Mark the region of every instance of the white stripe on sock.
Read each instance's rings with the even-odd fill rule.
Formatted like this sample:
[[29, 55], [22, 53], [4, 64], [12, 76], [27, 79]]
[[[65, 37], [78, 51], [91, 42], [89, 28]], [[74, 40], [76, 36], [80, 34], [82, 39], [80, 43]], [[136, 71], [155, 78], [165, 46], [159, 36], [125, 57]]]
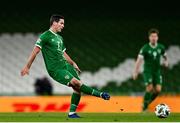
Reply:
[[77, 107], [78, 106], [74, 104], [70, 104], [72, 105]]
[[72, 115], [76, 113], [77, 112], [69, 112], [69, 115]]

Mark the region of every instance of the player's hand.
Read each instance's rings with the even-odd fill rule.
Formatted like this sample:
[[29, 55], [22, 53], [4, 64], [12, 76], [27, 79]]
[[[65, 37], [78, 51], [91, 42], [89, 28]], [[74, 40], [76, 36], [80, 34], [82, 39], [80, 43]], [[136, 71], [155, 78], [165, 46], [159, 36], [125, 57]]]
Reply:
[[21, 76], [28, 75], [29, 75], [29, 69], [26, 65], [21, 71]]
[[74, 61], [73, 66], [79, 73], [81, 73], [81, 71], [76, 63]]
[[133, 80], [136, 80], [138, 76], [138, 72], [133, 72]]
[[168, 61], [166, 59], [163, 63], [163, 66], [168, 67], [169, 65]]

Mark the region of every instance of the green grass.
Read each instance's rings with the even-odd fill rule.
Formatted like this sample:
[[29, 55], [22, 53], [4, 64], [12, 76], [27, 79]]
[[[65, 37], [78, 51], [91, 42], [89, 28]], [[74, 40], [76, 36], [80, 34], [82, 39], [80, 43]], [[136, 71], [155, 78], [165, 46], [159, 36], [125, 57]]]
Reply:
[[162, 119], [156, 117], [154, 113], [80, 113], [79, 115], [83, 117], [79, 119], [71, 119], [67, 118], [67, 114], [65, 113], [0, 113], [0, 122], [10, 122], [14, 121], [15, 122], [27, 122], [25, 121], [32, 122], [84, 122], [82, 121], [89, 122], [129, 122], [144, 122], [148, 121], [155, 122], [171, 122], [180, 121], [180, 113], [176, 113], [170, 114], [170, 116], [168, 118]]

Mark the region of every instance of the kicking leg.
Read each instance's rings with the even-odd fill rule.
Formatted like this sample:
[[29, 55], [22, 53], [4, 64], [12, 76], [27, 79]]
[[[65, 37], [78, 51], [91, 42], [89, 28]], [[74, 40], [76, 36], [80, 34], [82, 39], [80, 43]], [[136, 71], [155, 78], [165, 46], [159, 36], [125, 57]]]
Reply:
[[95, 97], [100, 97], [106, 100], [109, 100], [110, 99], [110, 95], [109, 94], [104, 92], [99, 92], [101, 91], [92, 88], [84, 84], [83, 85], [81, 81], [76, 79], [77, 78], [73, 78], [70, 83], [70, 87], [71, 86], [77, 90], [79, 90], [84, 93], [90, 95], [97, 96]]

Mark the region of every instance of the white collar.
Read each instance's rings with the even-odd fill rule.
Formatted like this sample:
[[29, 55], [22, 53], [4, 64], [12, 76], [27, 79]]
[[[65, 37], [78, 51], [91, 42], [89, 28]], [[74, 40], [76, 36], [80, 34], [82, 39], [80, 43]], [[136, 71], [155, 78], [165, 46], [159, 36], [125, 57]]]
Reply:
[[50, 32], [57, 36], [57, 34], [50, 29], [49, 30]]
[[149, 42], [150, 47], [155, 48], [157, 47], [157, 43], [154, 45], [153, 45]]

